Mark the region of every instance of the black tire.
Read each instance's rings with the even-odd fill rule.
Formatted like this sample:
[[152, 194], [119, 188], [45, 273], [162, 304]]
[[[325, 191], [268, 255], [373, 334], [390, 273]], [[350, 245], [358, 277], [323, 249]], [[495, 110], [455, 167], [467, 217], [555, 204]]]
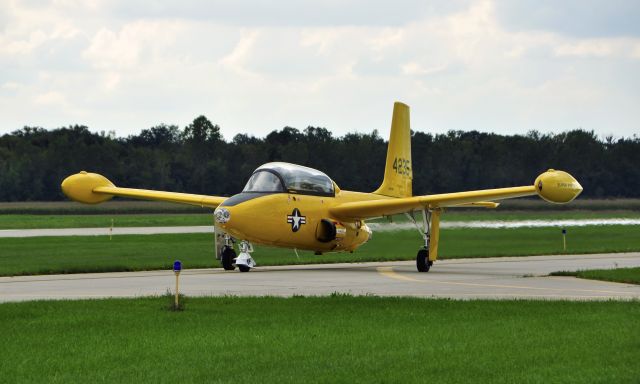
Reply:
[[249, 272], [251, 268], [247, 266], [243, 265], [239, 265], [238, 267], [241, 273], [242, 272]]
[[433, 262], [428, 260], [429, 253], [428, 250], [424, 249], [420, 249], [417, 254], [416, 258], [416, 262], [417, 270], [420, 272], [428, 272]]
[[221, 261], [222, 265], [225, 270], [234, 270], [235, 268], [234, 264], [234, 260], [236, 257], [236, 253], [233, 249], [233, 248], [227, 246], [223, 249], [222, 254]]

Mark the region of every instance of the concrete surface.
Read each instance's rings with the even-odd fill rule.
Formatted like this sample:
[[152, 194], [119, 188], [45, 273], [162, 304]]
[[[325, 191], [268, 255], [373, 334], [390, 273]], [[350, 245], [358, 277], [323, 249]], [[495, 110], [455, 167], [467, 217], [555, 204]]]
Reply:
[[[491, 299], [531, 298], [582, 300], [623, 299], [640, 299], [640, 286], [563, 277], [547, 277], [548, 273], [555, 271], [640, 266], [640, 253], [571, 255], [445, 260], [437, 262], [429, 273], [418, 273], [413, 262], [395, 262], [268, 267], [258, 267], [247, 273], [214, 269], [184, 270], [180, 277], [181, 292], [189, 296], [212, 295], [326, 295], [336, 292], [362, 295], [437, 297], [464, 299], [484, 298]], [[10, 277], [0, 277], [0, 302], [45, 299], [71, 299], [113, 297], [132, 297], [150, 295], [161, 295], [174, 288], [175, 278], [172, 271], [150, 271], [144, 272], [110, 273]]]

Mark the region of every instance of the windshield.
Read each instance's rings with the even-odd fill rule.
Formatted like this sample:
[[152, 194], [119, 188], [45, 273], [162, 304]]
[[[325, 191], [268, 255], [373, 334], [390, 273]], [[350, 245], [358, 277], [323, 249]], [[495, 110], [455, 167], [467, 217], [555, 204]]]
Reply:
[[245, 187], [243, 192], [284, 192], [284, 188], [278, 176], [271, 172], [267, 171], [256, 171], [250, 178]]
[[314, 169], [302, 166], [286, 163], [276, 162], [265, 164], [258, 168], [254, 173], [247, 184], [243, 192], [268, 192], [266, 191], [281, 192], [286, 191], [304, 194], [310, 194], [330, 196], [335, 195], [333, 181], [326, 174]]

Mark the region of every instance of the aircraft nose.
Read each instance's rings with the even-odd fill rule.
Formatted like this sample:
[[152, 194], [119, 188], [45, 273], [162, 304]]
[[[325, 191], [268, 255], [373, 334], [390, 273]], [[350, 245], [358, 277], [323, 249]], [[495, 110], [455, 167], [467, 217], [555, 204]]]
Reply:
[[217, 224], [219, 224], [223, 226], [228, 222], [230, 221], [231, 217], [231, 213], [229, 209], [224, 207], [217, 207], [214, 212], [214, 217]]

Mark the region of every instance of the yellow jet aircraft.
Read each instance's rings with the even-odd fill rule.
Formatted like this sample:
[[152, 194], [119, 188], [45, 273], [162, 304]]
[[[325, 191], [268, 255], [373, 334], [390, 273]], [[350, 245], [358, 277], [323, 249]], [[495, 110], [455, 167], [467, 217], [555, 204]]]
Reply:
[[[248, 271], [256, 265], [250, 254], [253, 250], [251, 243], [315, 251], [318, 255], [324, 252], [353, 251], [370, 239], [372, 232], [363, 220], [372, 218], [405, 213], [412, 219], [418, 210], [422, 213], [424, 246], [419, 249], [416, 258], [417, 271], [427, 272], [437, 259], [440, 216], [444, 208], [474, 206], [492, 208], [498, 207], [497, 200], [536, 195], [551, 203], [569, 203], [583, 191], [581, 185], [567, 172], [550, 169], [538, 176], [532, 185], [419, 196], [412, 195], [411, 141], [408, 106], [397, 101], [394, 105], [383, 183], [376, 191], [367, 193], [342, 190], [323, 172], [303, 166], [281, 162], [268, 163], [256, 168], [242, 192], [231, 197], [211, 196], [117, 187], [102, 175], [83, 171], [66, 178], [61, 185], [63, 192], [71, 199], [82, 203], [95, 204], [108, 200], [114, 196], [165, 201], [214, 208], [217, 256], [225, 270]], [[234, 245], [239, 249], [240, 254], [236, 256]]]

